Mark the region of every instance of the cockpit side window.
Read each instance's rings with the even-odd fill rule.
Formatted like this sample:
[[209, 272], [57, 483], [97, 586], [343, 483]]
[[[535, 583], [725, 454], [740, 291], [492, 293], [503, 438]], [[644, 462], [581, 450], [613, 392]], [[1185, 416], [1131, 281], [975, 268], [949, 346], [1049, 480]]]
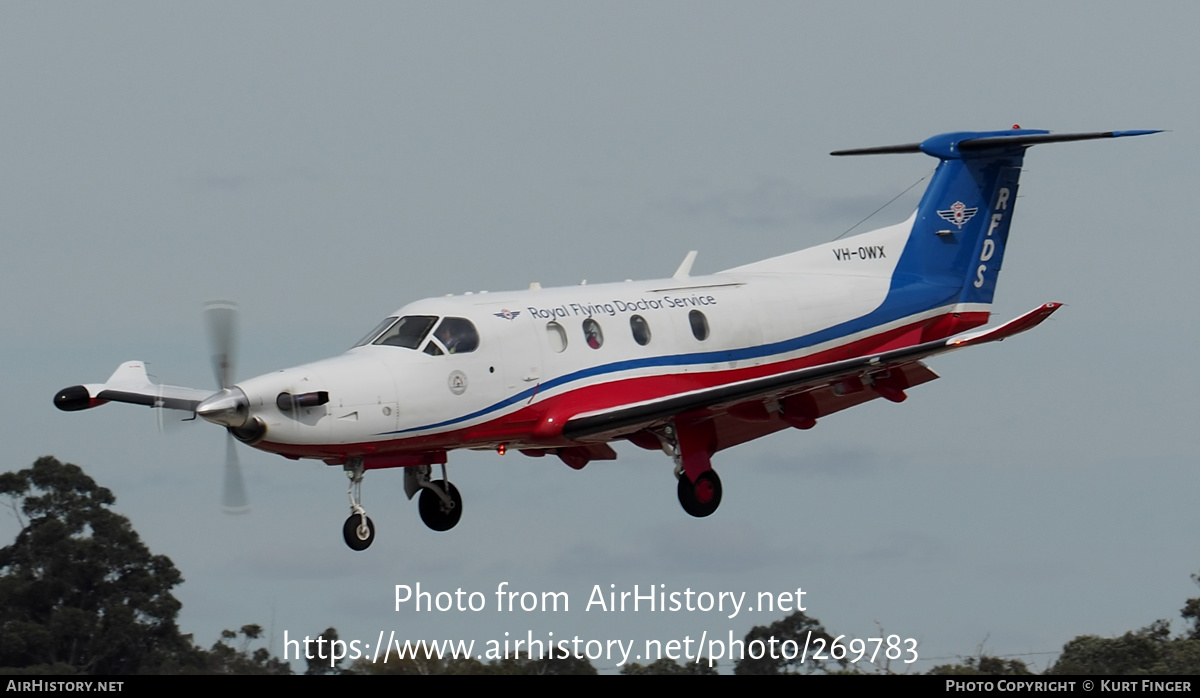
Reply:
[[437, 316], [404, 316], [397, 322], [378, 337], [372, 344], [379, 345], [395, 346], [411, 349], [416, 349], [437, 320]]
[[459, 354], [473, 352], [478, 348], [480, 339], [475, 326], [468, 320], [464, 318], [445, 317], [433, 335], [444, 345], [448, 354]]

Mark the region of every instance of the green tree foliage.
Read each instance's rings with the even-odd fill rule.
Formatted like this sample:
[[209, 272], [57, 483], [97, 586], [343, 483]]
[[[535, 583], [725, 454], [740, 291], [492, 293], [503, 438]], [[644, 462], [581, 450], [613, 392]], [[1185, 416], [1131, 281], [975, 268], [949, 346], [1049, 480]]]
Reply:
[[366, 659], [357, 660], [348, 673], [394, 675], [596, 675], [597, 671], [586, 658], [552, 658], [532, 659], [525, 652], [516, 658], [493, 660], [486, 663], [470, 658], [443, 659], [429, 650], [399, 655], [390, 651], [384, 660], [373, 662]]
[[[1194, 641], [1200, 642], [1200, 597], [1188, 599], [1184, 607], [1181, 611], [1181, 615], [1191, 626], [1187, 634], [1188, 638]], [[1200, 586], [1200, 574], [1193, 574], [1192, 577], [1193, 582]]]
[[358, 659], [352, 665], [349, 673], [381, 675], [475, 675], [491, 673], [487, 665], [474, 659], [442, 659], [429, 652], [399, 656], [389, 651], [384, 660], [374, 662], [365, 658]]
[[647, 665], [643, 665], [636, 663], [627, 664], [621, 668], [620, 674], [625, 675], [718, 675], [715, 662], [711, 668], [707, 659], [693, 660], [682, 666], [675, 661], [665, 658], [661, 658]]
[[1023, 661], [1017, 660], [1006, 660], [981, 654], [979, 657], [971, 657], [953, 665], [938, 665], [927, 673], [931, 675], [982, 675], [1005, 676], [1032, 675], [1033, 673]]
[[[834, 663], [840, 668], [846, 667], [846, 660], [813, 659], [814, 644], [818, 639], [824, 640], [825, 656], [828, 657], [830, 645], [834, 639], [823, 627], [817, 619], [808, 617], [802, 610], [796, 612], [768, 626], [755, 626], [745, 637], [744, 657], [735, 663], [735, 674], [774, 674], [830, 672]], [[796, 643], [795, 648], [789, 647], [786, 654], [795, 656], [792, 660], [784, 657], [783, 644], [788, 641]], [[765, 649], [758, 659], [752, 658], [752, 643]], [[809, 655], [801, 665], [801, 648], [810, 647]], [[756, 648], [753, 654], [761, 654]]]
[[[293, 673], [287, 663], [271, 655], [268, 649], [261, 647], [251, 651], [250, 648], [253, 643], [262, 639], [263, 629], [260, 625], [245, 625], [237, 632], [230, 630], [223, 630], [221, 639], [213, 645], [208, 652], [202, 653], [204, 673], [216, 674], [261, 675], [287, 675]], [[244, 638], [237, 649], [230, 644], [240, 635]], [[330, 629], [325, 633], [333, 632], [336, 637], [336, 630]]]
[[1103, 638], [1089, 635], [1076, 637], [1065, 646], [1058, 660], [1046, 673], [1053, 674], [1124, 675], [1147, 674], [1200, 674], [1200, 642], [1187, 636], [1171, 638], [1168, 621], [1160, 620], [1140, 630], [1128, 632], [1118, 638]]
[[388, 675], [435, 675], [458, 674], [477, 674], [484, 673], [484, 664], [473, 659], [459, 660], [460, 659], [445, 660], [431, 652], [397, 654], [389, 648], [382, 659], [374, 661], [364, 657], [356, 660], [351, 666], [348, 673], [357, 674]]
[[337, 674], [341, 673], [340, 665], [344, 659], [339, 657], [331, 661], [330, 657], [335, 654], [332, 650], [333, 644], [339, 640], [336, 628], [329, 627], [314, 640], [318, 649], [314, 651], [306, 646], [305, 651], [305, 657], [307, 665], [305, 675], [316, 675]]
[[[177, 673], [291, 673], [290, 667], [262, 647], [252, 650], [250, 644], [263, 641], [263, 627], [248, 624], [236, 632], [227, 629], [208, 652], [194, 645], [190, 636], [181, 634], [175, 622], [181, 605], [170, 590], [184, 580], [169, 558], [151, 554], [126, 518], [110, 510], [116, 500], [110, 490], [99, 486], [77, 466], [45, 456], [23, 471], [0, 474], [0, 495], [5, 495], [22, 528], [13, 544], [0, 550], [0, 671], [7, 673], [83, 673], [92, 674]], [[241, 635], [240, 647], [230, 644]]]
[[[1159, 620], [1140, 630], [1128, 632], [1118, 638], [1104, 638], [1089, 635], [1076, 637], [1065, 646], [1058, 660], [1046, 673], [1053, 674], [1130, 675], [1149, 674], [1200, 674], [1200, 597], [1187, 599], [1180, 615], [1190, 626], [1182, 636], [1171, 637], [1168, 620]], [[1192, 574], [1192, 581], [1200, 586], [1200, 574]]]
[[181, 604], [170, 592], [183, 579], [168, 557], [151, 554], [127, 520], [109, 509], [115, 500], [110, 490], [100, 487], [77, 466], [43, 456], [29, 469], [0, 475], [0, 494], [12, 498], [12, 506], [23, 526], [14, 543], [0, 550], [0, 667], [45, 671], [123, 674], [152, 672], [193, 662], [192, 646], [179, 632], [175, 621]]
[[506, 675], [596, 675], [597, 671], [587, 658], [577, 658], [573, 656], [536, 659], [532, 659], [527, 654], [523, 654], [517, 658], [490, 661], [487, 666], [489, 670], [483, 673]]

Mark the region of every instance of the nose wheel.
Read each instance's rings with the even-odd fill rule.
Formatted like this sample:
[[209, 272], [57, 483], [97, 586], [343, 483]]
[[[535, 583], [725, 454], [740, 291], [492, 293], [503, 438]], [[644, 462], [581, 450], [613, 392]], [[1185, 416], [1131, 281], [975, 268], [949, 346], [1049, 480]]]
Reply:
[[683, 509], [693, 517], [707, 517], [716, 511], [720, 503], [722, 495], [722, 486], [716, 471], [709, 470], [700, 474], [694, 483], [690, 481], [685, 473], [681, 473], [678, 479], [678, 498]]
[[343, 527], [343, 533], [347, 546], [356, 551], [362, 551], [369, 547], [373, 541], [375, 533], [373, 522], [364, 514], [352, 514], [346, 521]]

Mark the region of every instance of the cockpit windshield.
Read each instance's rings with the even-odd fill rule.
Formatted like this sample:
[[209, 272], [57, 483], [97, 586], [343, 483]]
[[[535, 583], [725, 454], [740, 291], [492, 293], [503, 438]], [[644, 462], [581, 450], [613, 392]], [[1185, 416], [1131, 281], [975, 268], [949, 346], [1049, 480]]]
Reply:
[[369, 343], [387, 328], [398, 320], [394, 315], [385, 319], [353, 345], [355, 347], [363, 346]]
[[380, 345], [394, 346], [411, 349], [417, 349], [438, 319], [437, 316], [404, 316], [374, 340], [373, 344]]
[[[465, 318], [428, 316], [405, 316], [398, 318], [388, 317], [354, 346], [363, 346], [368, 344], [394, 346], [416, 350], [428, 338], [424, 351], [430, 355], [455, 354], [474, 352], [479, 346], [479, 335], [473, 324]], [[438, 330], [429, 338], [430, 332], [436, 324]]]

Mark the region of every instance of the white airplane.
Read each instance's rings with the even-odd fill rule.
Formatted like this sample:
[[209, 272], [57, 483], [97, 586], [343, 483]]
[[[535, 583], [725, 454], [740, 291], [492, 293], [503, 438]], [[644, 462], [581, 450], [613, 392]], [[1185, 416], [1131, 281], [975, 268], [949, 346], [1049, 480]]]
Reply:
[[[113, 401], [193, 412], [248, 445], [293, 459], [310, 458], [342, 466], [350, 478], [350, 514], [342, 530], [350, 548], [363, 551], [374, 539], [374, 526], [359, 502], [366, 470], [401, 467], [409, 500], [419, 491], [419, 512], [426, 525], [441, 532], [458, 524], [463, 498], [445, 474], [448, 451], [460, 448], [556, 457], [572, 468], [617, 457], [609, 442], [622, 439], [673, 457], [680, 504], [691, 516], [710, 516], [721, 502], [722, 486], [710, 460], [719, 451], [788, 428], [808, 429], [828, 415], [879, 397], [903, 402], [906, 390], [938, 377], [921, 361], [958, 348], [1000, 340], [1038, 325], [1061, 306], [1051, 302], [992, 329], [975, 330], [987, 322], [1011, 220], [1025, 149], [1036, 144], [1150, 134], [1157, 130], [1063, 134], [1015, 127], [1006, 131], [945, 133], [914, 144], [839, 151], [835, 155], [924, 152], [940, 161], [916, 212], [903, 223], [705, 276], [691, 276], [692, 251], [669, 279], [455, 296], [422, 300], [402, 307], [340, 356], [233, 383], [232, 377], [232, 309], [221, 305], [209, 311], [219, 392], [153, 384], [141, 361], [123, 363], [105, 383], [66, 387], [53, 400], [64, 411], [82, 410]], [[227, 505], [242, 506], [233, 440], [229, 440]]]

